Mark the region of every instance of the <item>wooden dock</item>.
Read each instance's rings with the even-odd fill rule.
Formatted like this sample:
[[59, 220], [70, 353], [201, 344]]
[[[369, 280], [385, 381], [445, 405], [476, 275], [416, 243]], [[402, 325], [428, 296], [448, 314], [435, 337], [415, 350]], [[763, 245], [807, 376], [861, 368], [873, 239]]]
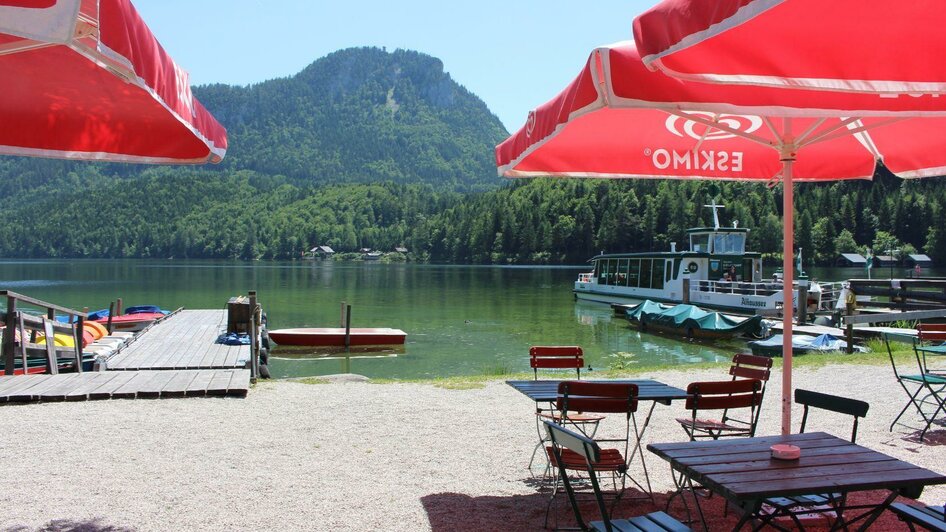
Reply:
[[48, 375], [0, 376], [0, 402], [71, 401], [110, 399], [163, 398], [193, 396], [229, 396], [246, 397], [250, 383], [250, 371], [246, 369], [233, 370], [190, 370], [91, 372]]
[[226, 329], [226, 310], [182, 310], [132, 337], [118, 336], [96, 364], [98, 371], [79, 373], [0, 376], [0, 402], [74, 401], [127, 398], [132, 399], [211, 396], [246, 397], [250, 386], [251, 372], [248, 368], [251, 357], [250, 345], [229, 345], [217, 343], [217, 339]]
[[226, 328], [226, 312], [222, 310], [183, 310], [155, 325], [133, 342], [105, 361], [105, 370], [162, 370], [185, 369], [224, 369], [245, 368], [251, 356], [249, 344], [233, 346], [216, 343], [217, 338]]

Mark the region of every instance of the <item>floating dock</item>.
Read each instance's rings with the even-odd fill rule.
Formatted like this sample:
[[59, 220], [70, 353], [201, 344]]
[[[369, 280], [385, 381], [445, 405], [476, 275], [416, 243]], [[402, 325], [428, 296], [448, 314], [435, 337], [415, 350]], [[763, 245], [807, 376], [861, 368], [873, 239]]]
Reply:
[[0, 376], [0, 402], [73, 401], [127, 398], [132, 399], [213, 396], [245, 397], [250, 387], [251, 370], [247, 368], [251, 358], [250, 345], [227, 345], [216, 342], [227, 327], [227, 315], [225, 310], [182, 310], [134, 336], [115, 336], [114, 343], [96, 364], [98, 371], [49, 375]]

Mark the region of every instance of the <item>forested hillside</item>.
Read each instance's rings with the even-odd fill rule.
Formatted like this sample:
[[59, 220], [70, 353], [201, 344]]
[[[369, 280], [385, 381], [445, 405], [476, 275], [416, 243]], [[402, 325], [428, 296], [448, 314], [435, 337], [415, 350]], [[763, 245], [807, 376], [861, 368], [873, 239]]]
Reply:
[[[671, 241], [683, 244], [685, 228], [711, 223], [711, 212], [701, 207], [714, 196], [727, 205], [722, 218], [750, 228], [750, 247], [774, 256], [781, 251], [781, 191], [757, 184], [651, 181], [547, 180], [506, 181], [495, 176], [491, 149], [507, 132], [479, 99], [452, 81], [437, 59], [413, 52], [365, 48], [339, 51], [317, 61], [295, 76], [246, 87], [212, 86], [194, 88], [200, 100], [228, 127], [231, 146], [223, 165], [168, 168], [0, 157], [0, 257], [108, 257], [294, 259], [315, 245], [329, 245], [339, 251], [406, 246], [415, 260], [482, 264], [581, 263], [600, 251], [636, 251], [668, 249]], [[840, 252], [896, 249], [926, 251], [940, 264], [946, 264], [946, 231], [941, 224], [946, 198], [942, 178], [905, 182], [882, 171], [874, 181], [799, 185], [796, 194], [796, 240], [808, 261], [829, 262]]]

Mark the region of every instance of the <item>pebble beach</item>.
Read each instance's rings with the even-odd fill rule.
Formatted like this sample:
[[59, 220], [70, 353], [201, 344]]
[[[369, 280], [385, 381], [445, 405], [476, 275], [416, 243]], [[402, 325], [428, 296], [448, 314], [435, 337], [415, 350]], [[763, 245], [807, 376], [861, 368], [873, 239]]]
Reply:
[[[533, 402], [498, 379], [471, 389], [447, 389], [432, 384], [363, 382], [343, 378], [318, 385], [287, 381], [260, 382], [243, 398], [208, 399], [119, 400], [3, 406], [0, 421], [0, 450], [5, 459], [0, 485], [5, 503], [0, 522], [1, 530], [399, 530], [542, 530], [547, 498], [541, 484], [526, 467], [537, 440]], [[887, 429], [907, 399], [888, 366], [833, 365], [824, 367], [795, 369], [794, 386], [866, 400], [872, 405], [858, 432], [858, 444], [946, 474], [946, 427], [936, 424], [922, 444], [916, 437], [920, 417], [912, 412], [904, 416], [908, 425]], [[643, 442], [684, 441], [685, 435], [674, 419], [685, 415], [682, 402], [657, 406]], [[715, 368], [643, 372], [631, 378], [651, 378], [682, 388], [692, 381], [726, 379], [727, 366]], [[757, 435], [778, 434], [781, 375], [776, 369], [769, 384]], [[850, 419], [818, 411], [810, 417], [808, 431], [821, 430], [848, 438]], [[655, 493], [673, 491], [668, 465], [648, 452], [646, 458]], [[946, 486], [928, 487], [919, 500], [938, 505], [946, 501]], [[797, 428], [802, 412], [794, 412], [793, 428]]]

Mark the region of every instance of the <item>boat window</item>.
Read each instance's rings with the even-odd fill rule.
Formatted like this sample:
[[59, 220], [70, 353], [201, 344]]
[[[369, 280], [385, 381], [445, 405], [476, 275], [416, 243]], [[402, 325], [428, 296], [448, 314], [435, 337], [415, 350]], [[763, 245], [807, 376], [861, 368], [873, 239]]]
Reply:
[[713, 245], [714, 249], [713, 253], [726, 254], [739, 254], [744, 253], [745, 239], [745, 235], [741, 233], [723, 233], [715, 235]]
[[641, 262], [639, 285], [642, 288], [651, 288], [651, 281], [652, 259], [643, 259], [639, 262]]
[[607, 280], [608, 260], [604, 259], [598, 261], [597, 273], [598, 279], [598, 284], [603, 285], [607, 284]]
[[594, 260], [594, 266], [593, 277], [599, 279], [599, 284], [600, 282], [601, 268], [602, 261], [600, 261], [596, 260], [595, 262]]
[[616, 283], [619, 286], [627, 286], [628, 274], [628, 259], [619, 259], [618, 265]]
[[665, 261], [661, 259], [657, 259], [653, 261], [652, 282], [652, 289], [663, 289], [664, 285], [664, 281]]
[[701, 252], [705, 253], [710, 251], [709, 248], [709, 235], [704, 233], [699, 234], [690, 234], [690, 247], [691, 251], [696, 252]]
[[629, 263], [628, 282], [627, 286], [632, 287], [638, 287], [639, 283], [640, 271], [640, 267], [641, 259], [630, 259]]
[[[666, 268], [665, 277], [665, 282], [668, 282], [675, 278], [677, 268], [674, 267], [675, 260], [667, 260], [665, 264]], [[677, 259], [675, 263], [679, 264], [679, 259]]]

